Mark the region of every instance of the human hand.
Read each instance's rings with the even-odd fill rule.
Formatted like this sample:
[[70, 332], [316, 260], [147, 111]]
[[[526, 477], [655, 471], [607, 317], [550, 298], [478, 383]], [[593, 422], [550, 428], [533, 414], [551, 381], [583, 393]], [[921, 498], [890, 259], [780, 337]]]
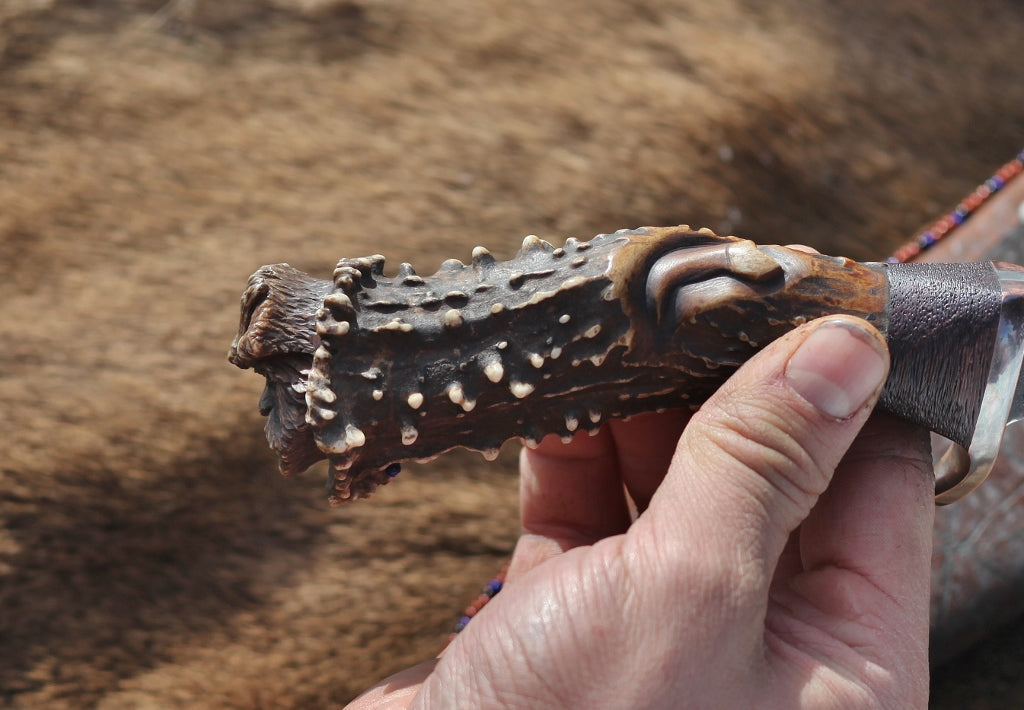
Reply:
[[[741, 368], [689, 422], [681, 415], [647, 416], [610, 424], [596, 437], [579, 436], [568, 446], [550, 438], [522, 456], [522, 534], [502, 592], [478, 614], [441, 657], [382, 682], [352, 704], [351, 708], [673, 708], [677, 707], [896, 708], [926, 707], [928, 687], [927, 644], [933, 485], [927, 433], [883, 415], [867, 421], [889, 367], [884, 343], [870, 326], [853, 318], [832, 317], [810, 323], [772, 344]], [[631, 525], [624, 488], [642, 512]]]

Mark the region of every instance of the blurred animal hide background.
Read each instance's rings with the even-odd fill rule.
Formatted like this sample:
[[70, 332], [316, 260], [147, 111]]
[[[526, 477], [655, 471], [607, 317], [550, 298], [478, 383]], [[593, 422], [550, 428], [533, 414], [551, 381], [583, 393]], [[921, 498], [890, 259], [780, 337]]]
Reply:
[[[431, 0], [4, 0], [0, 5], [0, 507], [0, 706], [15, 708], [302, 708], [339, 706], [381, 676], [436, 653], [459, 612], [509, 554], [517, 533], [515, 445], [492, 465], [473, 454], [455, 454], [407, 472], [369, 501], [332, 511], [325, 502], [322, 468], [287, 482], [278, 475], [255, 407], [262, 381], [225, 362], [246, 277], [261, 264], [281, 261], [326, 278], [339, 257], [382, 253], [426, 272], [482, 243], [506, 259], [529, 232], [554, 240], [641, 225], [689, 223], [772, 243], [801, 242], [860, 259], [881, 259], [1020, 149], [1024, 126], [1024, 80], [1018, 60], [1024, 13], [1013, 0], [700, 1], [692, 0]], [[933, 707], [1004, 707], [1021, 702], [1024, 631], [1011, 629], [953, 669], [936, 672]]]

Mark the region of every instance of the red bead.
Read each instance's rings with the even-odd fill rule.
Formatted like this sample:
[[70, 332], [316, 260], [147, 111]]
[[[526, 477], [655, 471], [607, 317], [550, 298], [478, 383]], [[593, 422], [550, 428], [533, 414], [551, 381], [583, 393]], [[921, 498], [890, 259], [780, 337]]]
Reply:
[[979, 194], [979, 191], [976, 190], [964, 200], [963, 204], [968, 211], [968, 212], [972, 212], [984, 201], [985, 197]]
[[1011, 162], [1001, 168], [995, 175], [1005, 182], [1008, 181], [1020, 173], [1021, 167]]
[[896, 252], [895, 257], [901, 262], [908, 262], [922, 252], [920, 246], [915, 243], [909, 243], [901, 248]]

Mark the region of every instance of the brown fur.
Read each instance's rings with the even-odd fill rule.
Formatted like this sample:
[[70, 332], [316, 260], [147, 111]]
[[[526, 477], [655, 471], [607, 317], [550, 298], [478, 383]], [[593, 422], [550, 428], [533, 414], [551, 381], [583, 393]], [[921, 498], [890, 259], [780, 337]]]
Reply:
[[1018, 150], [1024, 130], [1024, 87], [1013, 53], [1024, 33], [1024, 17], [1013, 0], [856, 2], [633, 0], [402, 2], [395, 0], [12, 0], [0, 4], [0, 269], [4, 287], [0, 340], [0, 704], [21, 708], [303, 708], [340, 704], [376, 678], [436, 652], [455, 614], [507, 555], [516, 535], [514, 453], [509, 447], [498, 466], [459, 454], [406, 474], [364, 504], [329, 511], [319, 470], [292, 482], [279, 479], [260, 432], [258, 377], [233, 370], [225, 361], [246, 276], [261, 264], [282, 261], [327, 277], [336, 258], [380, 252], [428, 271], [482, 242], [507, 258], [526, 234], [584, 237], [621, 227], [687, 222], [770, 242], [802, 242], [862, 259], [884, 257], [912, 231]]

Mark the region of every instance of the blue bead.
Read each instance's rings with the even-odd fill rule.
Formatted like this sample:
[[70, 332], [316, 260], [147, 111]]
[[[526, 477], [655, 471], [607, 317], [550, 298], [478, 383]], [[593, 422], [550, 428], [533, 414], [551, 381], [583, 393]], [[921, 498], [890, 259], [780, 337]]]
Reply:
[[485, 588], [484, 593], [492, 596], [498, 593], [502, 588], [502, 581], [495, 579], [489, 582]]
[[399, 475], [401, 471], [401, 464], [397, 463], [393, 463], [385, 468], [385, 473], [388, 477], [393, 478]]
[[919, 244], [924, 247], [928, 247], [934, 244], [937, 240], [935, 236], [932, 232], [928, 231], [919, 235], [918, 240]]
[[901, 263], [900, 260], [893, 256], [891, 256], [886, 259], [886, 263], [892, 264], [895, 263]]
[[952, 220], [955, 225], [961, 225], [966, 218], [966, 214], [962, 214], [958, 211], [954, 211], [951, 215]]

